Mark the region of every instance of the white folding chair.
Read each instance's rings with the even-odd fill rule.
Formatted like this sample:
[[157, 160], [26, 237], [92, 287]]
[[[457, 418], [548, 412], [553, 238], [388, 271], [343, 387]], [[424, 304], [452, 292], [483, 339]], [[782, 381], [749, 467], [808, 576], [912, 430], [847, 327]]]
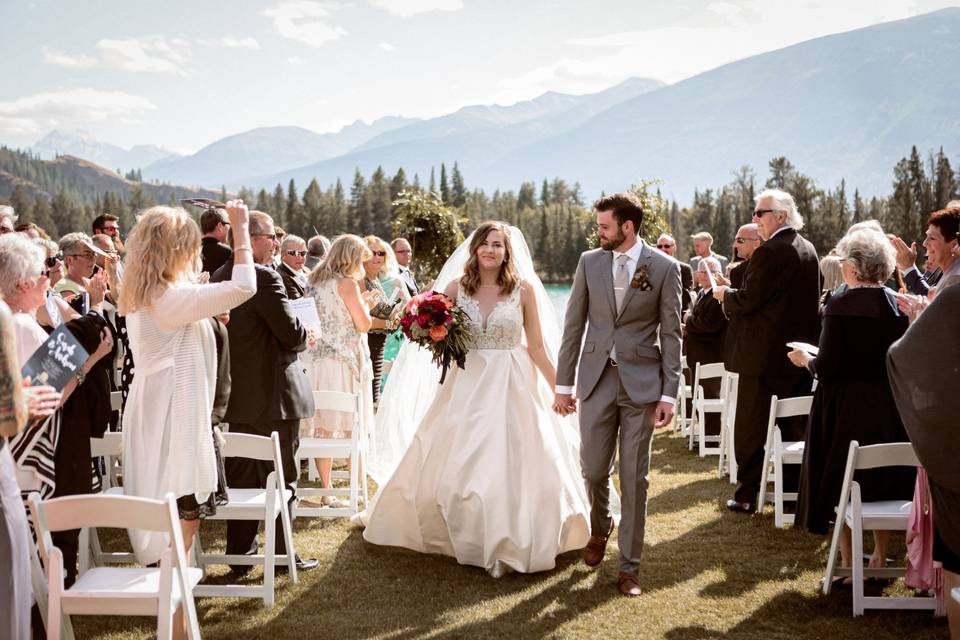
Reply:
[[[71, 496], [41, 502], [38, 494], [31, 494], [29, 500], [33, 524], [46, 574], [47, 638], [59, 639], [62, 630], [72, 635], [69, 615], [86, 615], [157, 616], [157, 638], [172, 639], [174, 614], [179, 607], [183, 609], [189, 638], [199, 640], [200, 631], [192, 593], [203, 572], [187, 565], [181, 533], [173, 496], [169, 495], [162, 501], [124, 496], [91, 495]], [[51, 532], [96, 527], [135, 529], [165, 533], [171, 543], [161, 556], [158, 568], [132, 567], [92, 568], [80, 574], [73, 586], [64, 589], [64, 570], [62, 552], [52, 545]]]
[[[906, 567], [865, 568], [863, 564], [863, 533], [869, 530], [893, 530], [904, 531], [908, 528], [913, 500], [885, 500], [873, 502], [862, 502], [860, 484], [853, 479], [855, 471], [900, 466], [920, 466], [911, 443], [893, 443], [862, 446], [856, 441], [851, 441], [841, 493], [836, 510], [836, 520], [822, 588], [824, 595], [829, 594], [834, 576], [850, 576], [852, 581], [853, 599], [853, 616], [863, 616], [865, 609], [936, 609], [935, 597], [901, 597], [879, 596], [865, 597], [864, 592], [864, 577], [897, 577], [905, 575]], [[852, 568], [836, 567], [841, 531], [845, 525], [850, 528], [852, 545]]]
[[[695, 441], [699, 447], [699, 456], [704, 457], [708, 454], [719, 454], [720, 450], [719, 444], [721, 439], [720, 435], [706, 435], [705, 417], [707, 413], [716, 413], [721, 414], [721, 424], [724, 409], [726, 380], [724, 367], [723, 363], [713, 363], [705, 364], [697, 363], [694, 377], [692, 409], [695, 425], [690, 431], [687, 448], [692, 449]], [[718, 398], [706, 398], [702, 384], [704, 380], [721, 378], [721, 390]], [[718, 446], [708, 446], [708, 443], [716, 443]]]
[[[313, 391], [316, 410], [344, 412], [353, 416], [353, 425], [350, 438], [301, 438], [299, 447], [296, 454], [297, 469], [300, 469], [300, 460], [309, 459], [308, 467], [317, 458], [346, 459], [350, 460], [350, 468], [347, 474], [349, 481], [349, 488], [317, 488], [297, 487], [297, 498], [307, 498], [327, 496], [343, 496], [349, 498], [350, 505], [345, 508], [311, 507], [297, 505], [293, 508], [295, 517], [305, 516], [316, 517], [350, 517], [361, 511], [361, 497], [364, 508], [368, 503], [368, 487], [365, 470], [366, 462], [366, 429], [361, 420], [360, 395], [334, 391]], [[340, 474], [336, 474], [331, 477], [335, 478]]]
[[[261, 585], [199, 585], [193, 592], [198, 597], [214, 596], [262, 598], [264, 606], [272, 607], [274, 603], [275, 564], [277, 560], [286, 562], [291, 580], [298, 583], [291, 519], [287, 503], [292, 493], [284, 484], [278, 434], [274, 432], [268, 437], [238, 433], [220, 433], [218, 428], [218, 436], [223, 438], [222, 454], [224, 458], [236, 457], [273, 462], [274, 468], [268, 475], [265, 488], [227, 488], [228, 503], [217, 507], [216, 514], [207, 520], [255, 520], [264, 522], [264, 549], [261, 555], [203, 553], [198, 532], [193, 543], [197, 563], [204, 571], [208, 565], [263, 565], [264, 577]], [[285, 555], [275, 554], [276, 519], [279, 515], [287, 551]]]
[[797, 492], [784, 492], [783, 481], [783, 468], [785, 464], [802, 465], [805, 441], [783, 441], [781, 431], [776, 423], [778, 419], [809, 415], [812, 406], [813, 396], [780, 399], [772, 395], [768, 423], [768, 427], [764, 449], [764, 461], [757, 504], [757, 514], [762, 512], [767, 500], [767, 482], [773, 482], [774, 486], [773, 502], [775, 510], [775, 527], [782, 528], [794, 522], [794, 514], [784, 514], [784, 500], [797, 501]]
[[726, 380], [726, 391], [724, 412], [721, 424], [721, 432], [718, 468], [718, 477], [722, 478], [724, 474], [729, 473], [731, 484], [737, 484], [738, 469], [736, 460], [734, 444], [735, 440], [735, 423], [739, 383], [739, 374], [729, 371], [725, 372]]
[[[117, 470], [123, 451], [122, 432], [105, 432], [102, 438], [90, 438], [91, 453], [92, 457], [103, 457], [107, 471], [102, 482], [102, 494], [114, 496], [123, 495], [123, 488], [119, 486]], [[81, 528], [79, 542], [79, 566], [81, 573], [94, 566], [104, 566], [112, 564], [127, 564], [136, 562], [133, 552], [105, 552], [102, 547], [96, 527]]]
[[692, 386], [686, 383], [686, 374], [689, 373], [686, 356], [682, 354], [681, 359], [681, 373], [677, 399], [678, 405], [677, 417], [674, 423], [674, 432], [679, 432], [682, 437], [688, 437], [691, 423], [691, 419], [687, 414], [686, 401], [692, 397]]

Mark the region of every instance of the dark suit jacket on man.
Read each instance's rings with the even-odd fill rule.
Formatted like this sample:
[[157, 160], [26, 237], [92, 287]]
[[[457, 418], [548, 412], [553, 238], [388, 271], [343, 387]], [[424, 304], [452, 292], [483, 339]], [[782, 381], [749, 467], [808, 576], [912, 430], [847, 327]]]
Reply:
[[[275, 270], [256, 264], [257, 294], [232, 310], [227, 327], [231, 365], [231, 392], [224, 421], [228, 423], [262, 424], [270, 421], [300, 419], [310, 416], [315, 413], [310, 382], [297, 355], [306, 348], [307, 332], [291, 311], [281, 276]], [[229, 279], [233, 268], [232, 258], [212, 275], [211, 282], [217, 282]]]
[[232, 251], [230, 247], [221, 243], [214, 238], [210, 237], [203, 237], [201, 241], [201, 250], [202, 270], [212, 275], [228, 260], [232, 258]]
[[686, 335], [683, 344], [689, 366], [693, 369], [695, 363], [708, 364], [723, 361], [723, 347], [728, 321], [719, 303], [712, 295], [712, 290], [700, 291], [684, 326]]
[[293, 300], [298, 299], [303, 297], [306, 284], [306, 277], [301, 273], [294, 272], [289, 266], [282, 262], [276, 269], [282, 279], [288, 299]]
[[916, 269], [912, 269], [903, 276], [909, 292], [917, 295], [926, 296], [929, 294], [930, 288], [937, 285], [942, 277], [943, 271], [938, 267], [928, 274], [922, 274]]
[[681, 302], [682, 300], [681, 313], [683, 314], [690, 308], [691, 302], [693, 296], [692, 291], [694, 288], [694, 281], [693, 272], [690, 265], [680, 261], [681, 280], [682, 294]]
[[795, 376], [801, 371], [788, 360], [786, 342], [800, 341], [816, 344], [819, 338], [820, 323], [819, 318], [820, 272], [816, 251], [812, 244], [788, 227], [759, 246], [751, 257], [742, 288], [727, 290], [723, 306], [739, 342], [731, 345], [734, 371], [751, 376]]

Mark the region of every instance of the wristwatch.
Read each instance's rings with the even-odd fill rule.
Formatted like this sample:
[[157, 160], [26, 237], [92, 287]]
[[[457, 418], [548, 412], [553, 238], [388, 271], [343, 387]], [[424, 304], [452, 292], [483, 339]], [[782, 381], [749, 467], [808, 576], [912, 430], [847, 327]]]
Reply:
[[80, 370], [79, 368], [77, 372], [75, 375], [77, 382], [78, 386], [82, 385], [84, 381], [86, 376], [81, 368]]

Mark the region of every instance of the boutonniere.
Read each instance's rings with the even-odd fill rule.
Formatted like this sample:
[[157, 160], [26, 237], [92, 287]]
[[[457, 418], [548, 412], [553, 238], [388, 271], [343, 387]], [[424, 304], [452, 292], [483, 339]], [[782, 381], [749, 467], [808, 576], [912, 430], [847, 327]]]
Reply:
[[644, 265], [639, 265], [631, 281], [630, 286], [635, 289], [639, 289], [642, 291], [650, 291], [654, 288], [649, 281], [647, 265], [643, 264]]

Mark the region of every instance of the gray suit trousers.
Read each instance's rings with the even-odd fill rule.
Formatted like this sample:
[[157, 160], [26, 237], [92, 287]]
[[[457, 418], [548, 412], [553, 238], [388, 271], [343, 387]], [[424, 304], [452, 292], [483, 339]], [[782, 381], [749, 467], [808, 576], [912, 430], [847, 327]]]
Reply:
[[656, 403], [637, 404], [632, 401], [621, 383], [617, 368], [608, 364], [592, 392], [581, 404], [580, 430], [581, 434], [581, 465], [591, 509], [591, 534], [597, 536], [606, 536], [614, 522], [609, 507], [609, 479], [614, 466], [619, 433], [620, 478], [622, 510], [618, 539], [619, 547], [619, 570], [636, 575], [639, 568], [643, 546], [649, 481], [650, 452], [655, 419]]

